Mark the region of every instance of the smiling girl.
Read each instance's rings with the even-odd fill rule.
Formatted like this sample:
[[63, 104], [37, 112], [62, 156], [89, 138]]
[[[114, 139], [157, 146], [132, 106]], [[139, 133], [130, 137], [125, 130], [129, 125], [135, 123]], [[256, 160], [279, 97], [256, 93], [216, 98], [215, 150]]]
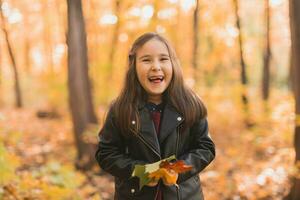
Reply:
[[[204, 200], [199, 178], [199, 173], [215, 158], [215, 146], [209, 135], [206, 107], [197, 95], [185, 85], [180, 65], [174, 50], [165, 38], [155, 33], [145, 33], [134, 42], [129, 53], [128, 69], [123, 89], [110, 108], [103, 127], [99, 134], [99, 143], [96, 158], [101, 168], [115, 177], [115, 199], [120, 200], [174, 200], [178, 199], [185, 200]], [[156, 162], [173, 155], [179, 160], [183, 160], [187, 164], [193, 166], [192, 170], [179, 175], [177, 181], [178, 187], [165, 185], [160, 181], [155, 184], [151, 183], [139, 190], [139, 181], [137, 177], [130, 177], [136, 164], [144, 165]]]

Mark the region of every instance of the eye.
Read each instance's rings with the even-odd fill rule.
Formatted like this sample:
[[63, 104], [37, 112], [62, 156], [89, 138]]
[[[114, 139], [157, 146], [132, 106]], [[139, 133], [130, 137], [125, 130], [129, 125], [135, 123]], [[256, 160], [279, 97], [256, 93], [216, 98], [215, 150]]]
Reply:
[[150, 62], [150, 59], [143, 59], [142, 62]]
[[166, 61], [170, 59], [168, 57], [164, 57], [159, 60], [164, 61]]

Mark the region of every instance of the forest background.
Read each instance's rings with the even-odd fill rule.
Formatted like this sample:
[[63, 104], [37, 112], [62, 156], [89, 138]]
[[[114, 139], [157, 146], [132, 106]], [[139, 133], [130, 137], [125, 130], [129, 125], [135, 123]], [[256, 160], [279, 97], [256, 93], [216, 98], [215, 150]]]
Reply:
[[144, 32], [157, 32], [168, 38], [175, 48], [181, 63], [186, 83], [202, 98], [208, 109], [208, 117], [210, 133], [216, 144], [217, 157], [209, 167], [199, 174], [205, 196], [208, 200], [233, 199], [257, 199], [261, 200], [276, 199], [295, 200], [300, 199], [299, 168], [298, 164], [300, 143], [298, 136], [300, 132], [300, 20], [299, 16], [300, 4], [297, 0], [161, 0], [105, 0], [101, 1], [91, 0], [0, 0], [0, 199], [112, 199], [114, 189], [112, 177], [101, 170], [95, 162], [94, 154], [97, 143], [97, 135], [102, 125], [109, 104], [118, 94], [122, 87], [126, 69], [127, 53], [134, 39]]

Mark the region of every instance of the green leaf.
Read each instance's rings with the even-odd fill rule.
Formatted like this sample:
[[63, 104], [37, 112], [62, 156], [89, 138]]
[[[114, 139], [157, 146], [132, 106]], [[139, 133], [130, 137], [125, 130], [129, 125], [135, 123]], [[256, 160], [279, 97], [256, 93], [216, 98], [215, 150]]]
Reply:
[[132, 177], [135, 176], [139, 178], [139, 189], [143, 188], [142, 187], [150, 182], [150, 178], [149, 180], [148, 175], [145, 171], [145, 165], [135, 165], [134, 172], [133, 170]]
[[141, 190], [144, 185], [146, 185], [151, 182], [151, 178], [148, 177], [149, 174], [159, 169], [159, 166], [162, 161], [170, 161], [176, 159], [175, 155], [173, 155], [169, 157], [162, 160], [158, 161], [154, 163], [143, 165], [135, 165], [135, 167], [133, 171], [132, 176], [133, 177], [135, 176], [139, 178], [139, 189]]
[[169, 157], [154, 163], [149, 164], [145, 165], [145, 172], [147, 173], [151, 173], [159, 169], [160, 163], [164, 161], [170, 161], [176, 159], [175, 155], [173, 155]]
[[145, 165], [135, 165], [134, 172], [133, 170], [132, 177], [135, 176], [139, 176], [145, 173]]

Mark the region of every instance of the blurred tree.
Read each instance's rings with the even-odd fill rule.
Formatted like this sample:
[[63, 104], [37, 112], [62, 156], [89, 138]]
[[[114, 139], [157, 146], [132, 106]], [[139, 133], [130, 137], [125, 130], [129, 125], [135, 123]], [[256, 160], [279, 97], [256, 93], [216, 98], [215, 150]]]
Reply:
[[266, 24], [266, 30], [265, 41], [264, 58], [263, 56], [264, 60], [262, 83], [262, 89], [263, 99], [266, 100], [268, 99], [269, 95], [269, 91], [270, 73], [270, 61], [271, 57], [270, 42], [270, 11], [269, 0], [265, 0], [265, 6]]
[[118, 42], [118, 38], [121, 24], [121, 14], [120, 10], [121, 6], [121, 0], [115, 0], [114, 3], [114, 12], [117, 18], [117, 21], [114, 28], [113, 33], [111, 45], [111, 48], [109, 54], [109, 61], [110, 63], [108, 77], [110, 80], [112, 75], [113, 75], [114, 61], [116, 51]]
[[152, 2], [153, 8], [153, 13], [150, 23], [149, 27], [151, 32], [155, 32], [158, 30], [156, 30], [158, 23], [158, 12], [160, 8], [160, 5], [161, 1], [157, 0], [153, 0], [153, 4]]
[[[294, 65], [295, 57], [294, 59], [295, 54], [291, 52], [293, 51], [293, 45], [295, 44], [291, 43], [290, 61], [289, 72], [289, 80], [288, 85], [289, 83], [289, 88], [293, 93], [295, 92], [295, 88], [294, 87], [296, 83], [294, 81], [294, 71], [295, 63]], [[289, 0], [289, 13], [290, 21], [289, 19], [290, 24], [291, 40], [292, 40], [294, 32], [291, 30], [295, 29], [293, 27], [295, 23], [292, 20], [292, 16], [293, 18], [292, 14], [293, 10], [291, 9], [293, 9], [291, 4], [292, 4]]]
[[292, 186], [288, 195], [283, 200], [300, 200], [300, 180], [299, 176], [300, 172], [300, 56], [299, 58], [300, 52], [300, 15], [299, 11], [300, 7], [300, 0], [289, 0], [290, 19], [291, 39], [291, 44], [292, 62], [291, 60], [293, 70], [292, 77], [293, 87], [295, 99], [296, 105], [295, 103], [295, 108], [296, 120], [294, 134], [294, 141], [296, 156], [295, 160], [296, 164], [297, 174], [293, 177], [292, 182]]
[[171, 29], [170, 34], [172, 38], [172, 42], [176, 50], [178, 56], [179, 54], [180, 56], [180, 44], [179, 39], [181, 34], [179, 34], [177, 30], [181, 30], [181, 26], [180, 19], [182, 16], [180, 4], [180, 2], [179, 0], [176, 4], [175, 8], [176, 10], [176, 16], [172, 21]]
[[2, 7], [2, 0], [0, 0], [0, 15], [2, 23], [2, 26], [1, 26], [4, 33], [7, 46], [10, 59], [12, 63], [13, 72], [14, 76], [14, 86], [16, 101], [16, 106], [17, 108], [21, 108], [23, 103], [22, 102], [22, 97], [20, 87], [18, 71], [15, 56], [10, 42], [9, 35], [6, 25], [5, 18], [3, 14]]
[[[294, 70], [293, 63], [294, 57], [293, 59], [293, 55], [294, 54], [290, 53], [290, 57], [289, 66], [290, 64], [289, 69], [289, 71], [288, 78], [289, 76], [288, 81], [288, 86], [290, 91], [294, 92], [294, 82], [292, 77], [293, 77]], [[290, 22], [290, 28], [292, 25], [291, 20]]]
[[[3, 104], [3, 97], [2, 93], [3, 95], [2, 88], [2, 83], [3, 85], [2, 81], [3, 75], [2, 68], [3, 70], [2, 66], [3, 68], [2, 61], [2, 54], [0, 53], [0, 109]], [[1, 42], [0, 44], [0, 51], [1, 53]]]
[[49, 4], [48, 0], [42, 2], [42, 4], [43, 8], [41, 9], [42, 13], [41, 13], [43, 20], [43, 34], [44, 40], [43, 38], [44, 45], [45, 57], [47, 68], [48, 68], [50, 73], [53, 73], [54, 69], [53, 56], [53, 49], [52, 44], [53, 46], [52, 31], [52, 26], [49, 13]]
[[238, 0], [233, 0], [234, 4], [234, 8], [236, 19], [236, 26], [238, 30], [238, 40], [239, 44], [238, 46], [240, 58], [241, 72], [242, 93], [242, 99], [246, 112], [248, 109], [248, 98], [246, 92], [246, 88], [248, 83], [246, 71], [246, 65], [244, 60], [243, 51], [243, 40], [241, 28], [240, 21], [239, 11], [239, 7]]
[[[30, 55], [31, 47], [31, 43], [29, 35], [30, 35], [29, 31], [24, 31], [24, 60], [25, 66], [24, 68], [27, 74], [29, 74], [31, 71], [31, 62]], [[28, 10], [28, 4], [23, 3], [25, 4], [22, 5], [23, 9], [23, 24], [24, 30], [28, 29], [29, 26], [30, 28], [29, 17], [30, 12]]]
[[196, 3], [193, 15], [193, 34], [194, 32], [193, 39], [193, 50], [192, 65], [194, 69], [194, 79], [196, 83], [198, 79], [197, 73], [198, 75], [197, 69], [198, 71], [198, 54], [199, 38], [198, 33], [199, 35], [199, 19], [198, 15], [199, 9], [199, 0], [196, 0]]
[[80, 169], [90, 169], [94, 163], [94, 145], [88, 144], [84, 139], [84, 132], [88, 129], [90, 124], [97, 124], [97, 119], [93, 107], [90, 83], [88, 72], [87, 46], [84, 20], [82, 10], [82, 5], [81, 0], [67, 0], [68, 14], [68, 30], [67, 34], [68, 56], [68, 76], [69, 98], [69, 102], [74, 130], [76, 144], [78, 153], [77, 154], [77, 160], [76, 167]]
[[[85, 8], [83, 12], [86, 13], [85, 16], [85, 23], [86, 21], [85, 27], [88, 35], [87, 39], [87, 43], [89, 51], [88, 59], [91, 66], [100, 61], [101, 59], [99, 49], [100, 47], [99, 43], [99, 39], [101, 36], [101, 27], [99, 24], [99, 13], [100, 8], [99, 4], [100, 2], [96, 0], [89, 0], [90, 1], [87, 1], [86, 11], [85, 12]], [[94, 75], [98, 77], [96, 73], [91, 73], [92, 77]]]

